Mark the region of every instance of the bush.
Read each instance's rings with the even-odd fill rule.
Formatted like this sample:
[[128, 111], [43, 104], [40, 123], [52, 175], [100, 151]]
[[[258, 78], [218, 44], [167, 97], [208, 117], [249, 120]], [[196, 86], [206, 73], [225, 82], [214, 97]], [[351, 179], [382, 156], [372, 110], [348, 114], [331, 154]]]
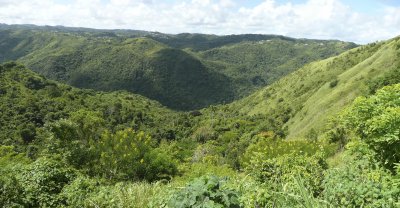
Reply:
[[44, 148], [41, 149], [41, 154], [44, 155], [53, 154], [60, 155], [64, 161], [65, 161], [70, 165], [78, 169], [90, 168], [92, 163], [95, 158], [93, 154], [93, 150], [90, 146], [90, 139], [94, 137], [94, 135], [89, 135], [88, 131], [84, 131], [75, 123], [69, 120], [61, 119], [61, 120], [45, 125], [48, 135], [42, 135], [46, 138], [44, 142], [45, 142]]
[[319, 141], [295, 140], [286, 140], [267, 138], [259, 138], [259, 141], [252, 144], [248, 147], [245, 153], [242, 158], [242, 162], [244, 166], [248, 166], [251, 160], [256, 157], [260, 157], [264, 160], [272, 159], [286, 154], [292, 154], [308, 155], [308, 156], [316, 154], [318, 152], [323, 152], [327, 156], [333, 155], [338, 147], [334, 144], [327, 144], [323, 142]]
[[154, 195], [159, 195], [165, 191], [161, 188], [165, 187], [158, 183], [153, 184], [145, 182], [125, 183], [110, 184], [105, 181], [97, 179], [89, 178], [85, 176], [80, 176], [68, 185], [64, 187], [62, 194], [66, 201], [67, 207], [113, 207], [118, 208], [122, 207], [139, 208], [149, 207], [154, 200]]
[[292, 153], [293, 154], [287, 154], [270, 159], [264, 159], [261, 154], [257, 155], [251, 160], [250, 165], [246, 168], [246, 172], [257, 180], [270, 185], [272, 189], [278, 190], [280, 184], [285, 184], [288, 188], [292, 187], [296, 184], [295, 177], [300, 177], [304, 182], [304, 186], [316, 197], [321, 191], [321, 185], [323, 178], [323, 172], [327, 167], [326, 160], [318, 154], [311, 156], [300, 155]]
[[332, 88], [336, 87], [339, 81], [340, 80], [336, 79], [334, 80], [329, 83], [329, 87]]
[[382, 76], [375, 79], [367, 83], [368, 89], [369, 89], [369, 93], [372, 94], [376, 93], [377, 90], [380, 89], [385, 86], [400, 83], [400, 68], [398, 68], [387, 72]]
[[3, 66], [4, 68], [9, 69], [10, 69], [17, 66], [17, 63], [12, 61], [10, 61], [3, 64]]
[[172, 158], [158, 149], [153, 148], [151, 137], [141, 132], [136, 132], [131, 129], [128, 129], [116, 132], [115, 134], [108, 132], [103, 133], [99, 141], [93, 144], [93, 148], [96, 150], [98, 158], [96, 172], [104, 177], [117, 180], [138, 179], [145, 179], [149, 181], [153, 181], [158, 179], [167, 178], [175, 174], [177, 170]]
[[239, 200], [241, 207], [250, 207], [248, 208], [257, 207], [269, 207], [267, 206], [272, 200], [273, 194], [272, 194], [269, 186], [265, 184], [255, 180], [251, 177], [243, 177], [245, 178], [238, 177], [233, 180], [232, 179], [228, 185], [228, 186], [239, 193]]
[[390, 173], [383, 169], [365, 159], [360, 159], [354, 160], [347, 157], [346, 162], [347, 163], [337, 168], [330, 169], [326, 172], [324, 181], [323, 182], [323, 186], [324, 190], [322, 194], [323, 198], [335, 207], [396, 207], [396, 203], [398, 203], [400, 199], [400, 186], [396, 185]]
[[15, 151], [13, 146], [4, 146], [0, 145], [0, 207], [26, 207], [27, 205], [25, 197], [24, 188], [16, 176], [20, 174], [21, 170], [31, 161], [22, 154], [19, 154]]
[[52, 207], [59, 206], [65, 203], [65, 200], [60, 194], [65, 185], [72, 181], [74, 177], [74, 173], [71, 169], [64, 167], [60, 162], [50, 159], [44, 158], [40, 158], [32, 163], [22, 170], [21, 174], [18, 175], [17, 178], [24, 190], [24, 197], [26, 200], [29, 207]]
[[34, 76], [26, 78], [25, 83], [25, 85], [28, 89], [37, 90], [44, 88], [46, 86], [46, 82], [41, 78], [37, 77], [32, 77]]
[[238, 193], [226, 187], [227, 179], [214, 176], [206, 176], [193, 180], [195, 181], [190, 182], [184, 189], [180, 190], [173, 194], [170, 198], [166, 200], [167, 207], [181, 208], [190, 207], [226, 207], [231, 208], [240, 207], [238, 199]]
[[394, 167], [394, 164], [400, 162], [400, 138], [400, 84], [385, 87], [369, 98], [360, 97], [356, 99], [351, 107], [344, 111], [341, 117], [342, 123], [349, 129], [355, 132], [369, 147], [371, 149], [375, 151], [377, 159], [388, 168], [393, 171]]
[[25, 125], [20, 128], [20, 132], [19, 132], [22, 139], [25, 143], [29, 143], [33, 141], [35, 139], [36, 135], [36, 130], [34, 125], [30, 124], [26, 125]]
[[216, 133], [212, 127], [210, 126], [204, 126], [199, 128], [194, 132], [192, 137], [197, 141], [203, 143], [205, 143], [207, 141], [212, 140], [216, 138]]
[[84, 176], [78, 176], [69, 184], [64, 187], [61, 194], [63, 198], [65, 198], [66, 203], [68, 206], [75, 207], [88, 207], [92, 206], [92, 205], [88, 199], [92, 196], [97, 194], [99, 190], [99, 186], [100, 184], [98, 180], [89, 178]]
[[0, 172], [1, 173], [0, 180], [0, 207], [5, 207], [3, 208], [12, 207], [26, 207], [24, 197], [23, 188], [19, 182], [17, 180], [14, 175], [10, 174], [4, 174], [4, 172]]

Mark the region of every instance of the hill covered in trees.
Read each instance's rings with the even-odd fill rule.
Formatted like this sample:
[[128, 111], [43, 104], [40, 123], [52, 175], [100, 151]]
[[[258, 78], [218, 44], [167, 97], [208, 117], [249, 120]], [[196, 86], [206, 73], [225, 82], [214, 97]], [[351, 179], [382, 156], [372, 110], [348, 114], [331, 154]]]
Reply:
[[0, 60], [17, 60], [25, 64], [30, 68], [48, 78], [56, 80], [78, 87], [107, 91], [120, 90], [127, 90], [158, 101], [168, 107], [180, 110], [187, 110], [203, 108], [213, 104], [226, 103], [245, 96], [262, 87], [270, 84], [307, 63], [336, 55], [356, 46], [355, 44], [338, 41], [328, 41], [297, 39], [271, 35], [243, 35], [221, 36], [194, 34], [172, 35], [140, 31], [118, 30], [97, 30], [81, 28], [49, 27], [41, 27], [25, 25], [14, 26], [2, 25], [0, 29]]

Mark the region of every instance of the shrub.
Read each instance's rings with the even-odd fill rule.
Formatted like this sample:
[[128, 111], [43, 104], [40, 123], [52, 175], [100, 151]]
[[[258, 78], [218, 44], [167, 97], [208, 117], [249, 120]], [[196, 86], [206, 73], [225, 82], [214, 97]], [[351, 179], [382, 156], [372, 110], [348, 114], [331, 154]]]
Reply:
[[93, 143], [93, 147], [96, 151], [98, 156], [97, 166], [97, 170], [96, 172], [106, 178], [119, 180], [134, 179], [144, 179], [151, 181], [164, 178], [168, 178], [176, 173], [176, 167], [171, 157], [160, 150], [152, 147], [152, 142], [151, 137], [143, 132], [136, 132], [131, 129], [127, 129], [125, 130], [116, 132], [115, 134], [108, 132], [103, 133], [103, 134], [98, 142]]
[[5, 207], [3, 208], [12, 207], [25, 207], [25, 202], [24, 197], [23, 188], [14, 175], [10, 174], [5, 174], [5, 173], [1, 171], [0, 182], [0, 207]]
[[19, 154], [15, 151], [13, 146], [4, 146], [0, 145], [0, 207], [26, 207], [27, 205], [25, 197], [24, 188], [16, 176], [18, 175], [25, 166], [29, 164], [30, 160], [23, 155], [24, 154]]
[[380, 89], [385, 86], [400, 83], [400, 68], [398, 68], [387, 72], [383, 74], [383, 76], [377, 78], [367, 83], [368, 89], [370, 94], [372, 94], [376, 93], [377, 90]]
[[29, 124], [21, 127], [19, 132], [22, 139], [25, 143], [29, 143], [31, 142], [35, 139], [36, 135], [36, 130], [34, 125], [30, 124]]
[[10, 61], [3, 64], [3, 66], [4, 68], [9, 69], [10, 69], [17, 66], [17, 63], [12, 61]]
[[376, 158], [380, 161], [387, 167], [392, 170], [394, 169], [394, 164], [400, 162], [400, 152], [398, 151], [400, 148], [400, 84], [385, 87], [377, 92], [376, 94], [368, 98], [360, 97], [356, 99], [351, 107], [344, 111], [342, 117], [341, 115], [342, 122], [347, 128], [354, 131], [370, 148], [376, 152]]
[[265, 184], [255, 180], [251, 177], [246, 177], [242, 178], [238, 177], [231, 181], [228, 185], [228, 186], [239, 193], [239, 200], [241, 207], [250, 207], [248, 208], [257, 207], [267, 207], [267, 206], [272, 200], [273, 194], [272, 194], [269, 186]]
[[24, 196], [26, 200], [29, 207], [50, 207], [59, 206], [64, 204], [64, 198], [59, 195], [66, 184], [72, 181], [74, 177], [74, 173], [71, 169], [64, 167], [60, 162], [50, 159], [44, 158], [40, 158], [32, 163], [22, 170], [21, 174], [18, 175], [17, 178], [24, 190]]
[[93, 149], [89, 147], [90, 139], [94, 137], [93, 135], [89, 135], [87, 131], [83, 131], [78, 125], [70, 120], [62, 119], [61, 120], [51, 123], [45, 125], [48, 135], [42, 135], [46, 138], [44, 148], [41, 149], [41, 155], [55, 154], [59, 155], [70, 165], [74, 167], [79, 169], [86, 168], [90, 168], [91, 164], [95, 158], [93, 154]]
[[194, 180], [191, 182], [184, 188], [180, 190], [173, 194], [170, 198], [166, 200], [167, 207], [181, 208], [188, 207], [226, 207], [231, 208], [240, 207], [238, 199], [238, 193], [226, 187], [227, 179], [214, 176], [205, 176]]
[[245, 153], [242, 158], [242, 163], [244, 166], [248, 166], [251, 160], [256, 157], [261, 157], [265, 160], [271, 159], [287, 154], [292, 154], [309, 155], [307, 156], [313, 155], [318, 152], [323, 152], [327, 156], [334, 154], [337, 148], [335, 144], [327, 144], [323, 142], [319, 141], [295, 140], [285, 140], [269, 138], [259, 138], [259, 141], [252, 144], [248, 147]]
[[323, 184], [324, 191], [322, 193], [322, 197], [335, 207], [396, 207], [396, 203], [398, 203], [400, 198], [400, 186], [396, 185], [390, 173], [383, 169], [378, 167], [374, 162], [370, 162], [366, 159], [359, 159], [354, 160], [347, 157], [346, 162], [347, 163], [337, 168], [330, 169], [326, 172]]
[[270, 184], [273, 189], [277, 190], [280, 184], [284, 184], [290, 188], [294, 186], [296, 182], [293, 178], [299, 176], [304, 182], [304, 186], [312, 193], [316, 196], [321, 192], [321, 185], [323, 178], [323, 172], [327, 167], [326, 160], [318, 154], [311, 156], [306, 156], [293, 153], [291, 154], [287, 154], [270, 159], [264, 159], [263, 155], [261, 154], [256, 155], [250, 162], [249, 166], [246, 168], [246, 172], [262, 183]]
[[212, 127], [210, 126], [204, 126], [199, 128], [194, 132], [192, 137], [197, 141], [203, 143], [205, 142], [216, 138], [216, 133]]
[[25, 82], [25, 86], [30, 89], [34, 90], [38, 90], [44, 88], [46, 85], [46, 83], [42, 78], [36, 77], [31, 76], [31, 77], [26, 78]]
[[78, 176], [69, 184], [64, 187], [61, 194], [63, 198], [65, 198], [66, 203], [68, 206], [75, 207], [89, 207], [93, 205], [90, 201], [89, 199], [92, 195], [96, 195], [98, 193], [100, 184], [98, 180], [94, 179], [91, 179], [85, 176]]
[[340, 80], [336, 79], [334, 80], [329, 83], [329, 87], [332, 88], [336, 87], [339, 81]]
[[139, 208], [149, 207], [154, 200], [155, 195], [161, 195], [165, 190], [161, 189], [165, 186], [156, 182], [155, 184], [144, 182], [110, 184], [105, 181], [97, 179], [89, 178], [85, 176], [80, 176], [68, 185], [64, 187], [62, 194], [66, 200], [67, 207], [113, 207], [118, 208], [122, 207]]

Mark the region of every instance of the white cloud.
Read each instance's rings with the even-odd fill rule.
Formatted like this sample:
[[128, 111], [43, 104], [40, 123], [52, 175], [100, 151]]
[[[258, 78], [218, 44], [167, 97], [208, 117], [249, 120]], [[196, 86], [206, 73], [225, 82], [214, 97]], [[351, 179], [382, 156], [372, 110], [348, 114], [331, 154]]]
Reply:
[[110, 0], [106, 2], [101, 0], [75, 0], [68, 3], [52, 0], [0, 0], [0, 22], [11, 24], [61, 25], [111, 29], [112, 28], [139, 29], [170, 33], [191, 32], [224, 34], [253, 33], [278, 34], [297, 37], [328, 39], [339, 39], [363, 43], [390, 38], [400, 34], [400, 7], [387, 6], [380, 11], [372, 14], [358, 13], [339, 0], [309, 0], [305, 3], [299, 4], [288, 3], [280, 4], [273, 0], [266, 0], [253, 7], [242, 7], [234, 0], [177, 0], [173, 3], [169, 3], [151, 0]]

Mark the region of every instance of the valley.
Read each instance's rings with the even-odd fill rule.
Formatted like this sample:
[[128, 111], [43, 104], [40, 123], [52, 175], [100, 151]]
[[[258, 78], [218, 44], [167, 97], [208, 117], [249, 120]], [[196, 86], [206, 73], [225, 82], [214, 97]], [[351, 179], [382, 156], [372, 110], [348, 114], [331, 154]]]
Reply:
[[175, 35], [135, 30], [103, 30], [57, 26], [13, 25], [0, 25], [0, 207], [230, 207], [400, 207], [400, 37], [362, 45], [336, 40], [297, 39], [276, 35], [255, 35], [251, 34], [223, 36], [185, 33]]

